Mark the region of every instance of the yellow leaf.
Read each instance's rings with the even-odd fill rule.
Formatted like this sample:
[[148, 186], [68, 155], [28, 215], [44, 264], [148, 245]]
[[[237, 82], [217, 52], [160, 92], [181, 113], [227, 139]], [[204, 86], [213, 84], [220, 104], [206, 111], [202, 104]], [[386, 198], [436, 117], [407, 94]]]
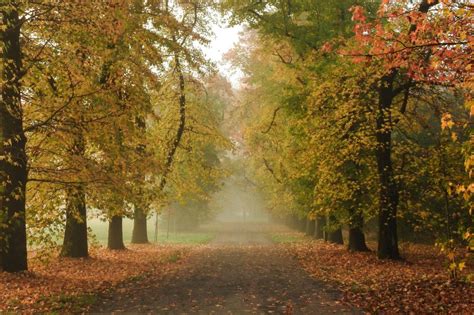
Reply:
[[449, 260], [452, 260], [450, 261], [454, 260], [454, 253], [452, 252], [450, 252], [447, 256]]
[[456, 268], [456, 263], [451, 263], [449, 266], [449, 270], [455, 270]]

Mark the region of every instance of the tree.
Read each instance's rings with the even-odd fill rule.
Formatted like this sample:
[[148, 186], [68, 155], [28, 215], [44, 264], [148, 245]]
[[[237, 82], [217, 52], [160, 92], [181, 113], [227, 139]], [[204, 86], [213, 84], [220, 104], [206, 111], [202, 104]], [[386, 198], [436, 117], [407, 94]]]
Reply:
[[[412, 229], [433, 228], [423, 208], [432, 207], [430, 215], [439, 216], [441, 209], [449, 209], [450, 216], [464, 208], [458, 197], [451, 196], [452, 184], [443, 173], [461, 183], [467, 179], [459, 171], [459, 161], [454, 152], [461, 149], [460, 143], [450, 148], [451, 158], [429, 139], [441, 132], [439, 124], [430, 123], [434, 117], [448, 117], [446, 113], [456, 113], [459, 125], [467, 123], [463, 97], [470, 98], [464, 87], [469, 77], [468, 55], [472, 52], [471, 39], [466, 31], [471, 28], [472, 17], [469, 4], [464, 1], [420, 1], [415, 4], [402, 1], [384, 1], [380, 4], [344, 1], [336, 4], [296, 1], [223, 2], [223, 8], [232, 12], [232, 22], [245, 21], [259, 33], [247, 35], [252, 44], [243, 45], [230, 56], [241, 67], [247, 76], [239, 109], [246, 124], [246, 152], [252, 159], [258, 181], [267, 192], [272, 209], [277, 212], [291, 213], [301, 217], [312, 216], [329, 218], [325, 232], [337, 231], [340, 224], [349, 225], [349, 249], [354, 250], [367, 250], [363, 228], [364, 222], [378, 214], [379, 235], [378, 257], [399, 259], [397, 218], [403, 218], [404, 223], [418, 216], [417, 224], [403, 225]], [[437, 187], [448, 202], [438, 198], [427, 187]], [[465, 133], [457, 131], [450, 136], [466, 141]], [[345, 14], [350, 7], [357, 4], [352, 10], [352, 23]], [[413, 169], [423, 170], [424, 177], [415, 177]], [[465, 226], [464, 219], [456, 220], [458, 226]], [[322, 237], [322, 229], [318, 227], [318, 237]], [[461, 186], [460, 191], [466, 191], [466, 186]], [[436, 168], [434, 161], [441, 161]], [[437, 231], [443, 228], [437, 224]]]
[[[259, 64], [270, 64], [266, 70], [252, 63], [249, 72], [252, 84], [258, 83], [258, 87], [272, 104], [271, 111], [262, 111], [254, 117], [267, 117], [267, 121], [271, 121], [267, 127], [258, 127], [265, 133], [255, 142], [260, 145], [268, 140], [284, 142], [281, 146], [272, 150], [266, 150], [263, 158], [265, 162], [262, 168], [266, 169], [268, 175], [276, 179], [275, 185], [281, 184], [282, 189], [277, 192], [279, 204], [290, 210], [291, 206], [283, 206], [281, 198], [285, 193], [291, 195], [292, 205], [299, 204], [297, 212], [306, 217], [310, 213], [320, 218], [334, 212], [335, 198], [326, 196], [327, 189], [319, 189], [325, 185], [316, 185], [323, 177], [334, 178], [334, 168], [325, 175], [321, 173], [321, 165], [326, 162], [316, 150], [320, 150], [321, 143], [313, 135], [320, 133], [320, 122], [326, 125], [322, 119], [313, 119], [322, 113], [318, 106], [312, 106], [317, 95], [323, 91], [319, 86], [324, 84], [331, 72], [341, 61], [326, 53], [328, 40], [334, 40], [338, 46], [342, 38], [351, 36], [351, 23], [347, 11], [355, 2], [345, 1], [337, 3], [292, 1], [288, 2], [276, 1], [268, 1], [264, 3], [224, 3], [224, 8], [230, 8], [236, 21], [245, 20], [253, 28], [258, 30], [264, 42], [261, 49], [252, 52], [252, 59], [258, 58]], [[331, 214], [331, 220], [325, 223], [327, 232], [333, 229], [337, 236], [337, 242], [341, 241], [338, 224], [334, 224], [335, 217]], [[283, 116], [286, 122], [286, 132], [280, 133], [278, 122]], [[331, 132], [347, 133], [347, 126], [336, 125], [340, 128]], [[346, 204], [340, 208], [353, 208], [349, 196]], [[339, 221], [344, 222], [346, 215], [337, 215]], [[317, 235], [322, 238], [321, 223]], [[373, 6], [367, 2], [367, 7], [372, 10]], [[347, 209], [342, 209], [341, 213], [347, 213]], [[258, 97], [260, 103], [262, 98], [261, 93]], [[274, 93], [280, 89], [283, 93]], [[334, 149], [330, 156], [334, 158]], [[329, 151], [331, 143], [327, 143]], [[326, 100], [324, 95], [318, 95]], [[357, 210], [354, 215], [361, 213]], [[252, 45], [257, 45], [255, 40]]]
[[[465, 27], [469, 24], [469, 16], [458, 9], [465, 6], [464, 2], [447, 1], [442, 4], [437, 1], [422, 0], [418, 5], [417, 11], [410, 10], [406, 2], [394, 4], [387, 0], [382, 4], [375, 22], [368, 22], [361, 8], [355, 6], [353, 19], [360, 22], [355, 28], [356, 39], [362, 44], [355, 54], [359, 58], [368, 58], [374, 63], [381, 62], [385, 68], [378, 83], [378, 102], [376, 128], [377, 149], [376, 153], [380, 187], [379, 206], [379, 231], [378, 258], [400, 259], [397, 230], [397, 209], [400, 201], [399, 191], [394, 173], [392, 155], [392, 139], [393, 129], [396, 122], [393, 116], [394, 105], [397, 98], [402, 98], [400, 113], [405, 113], [411, 87], [421, 83], [443, 84], [448, 79], [462, 80], [465, 75], [465, 60], [462, 56], [469, 51], [469, 47], [463, 46], [469, 42], [463, 39]], [[438, 5], [446, 8], [441, 13], [428, 18], [430, 9]], [[405, 27], [397, 28], [391, 27], [399, 21]], [[461, 19], [454, 18], [455, 13], [460, 13]], [[449, 61], [446, 56], [458, 57]], [[443, 67], [436, 67], [437, 63], [442, 63]], [[452, 72], [459, 68], [462, 72]], [[390, 23], [385, 23], [387, 16]]]
[[0, 125], [0, 250], [0, 265], [3, 270], [11, 272], [27, 270], [27, 263], [25, 203], [26, 197], [27, 161], [25, 149], [26, 139], [23, 127], [23, 113], [21, 97], [21, 79], [23, 75], [23, 54], [20, 42], [20, 36], [22, 23], [19, 15], [20, 5], [19, 1], [8, 1], [0, 5], [0, 11], [2, 23], [0, 33], [2, 57], [0, 66], [1, 76]]

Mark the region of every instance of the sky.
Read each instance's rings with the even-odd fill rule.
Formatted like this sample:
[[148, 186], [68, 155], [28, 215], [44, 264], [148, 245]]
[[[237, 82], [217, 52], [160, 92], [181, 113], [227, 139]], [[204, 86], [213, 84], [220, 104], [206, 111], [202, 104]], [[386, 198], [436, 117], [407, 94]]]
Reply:
[[237, 26], [231, 27], [224, 25], [213, 24], [212, 29], [215, 35], [211, 41], [209, 47], [205, 47], [204, 51], [207, 57], [214, 62], [215, 62], [221, 73], [228, 78], [234, 88], [238, 88], [240, 79], [242, 76], [238, 69], [234, 69], [227, 63], [223, 62], [223, 57], [239, 40], [239, 34], [242, 30], [242, 26]]

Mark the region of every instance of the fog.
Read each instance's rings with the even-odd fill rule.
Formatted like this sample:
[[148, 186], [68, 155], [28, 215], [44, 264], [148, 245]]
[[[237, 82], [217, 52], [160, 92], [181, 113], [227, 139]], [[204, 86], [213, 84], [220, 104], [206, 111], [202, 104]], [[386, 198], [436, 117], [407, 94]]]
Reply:
[[265, 203], [262, 197], [255, 187], [253, 183], [246, 179], [235, 175], [230, 177], [225, 181], [221, 190], [214, 194], [209, 207], [216, 212], [215, 222], [237, 222], [241, 223], [250, 222], [268, 222], [269, 216], [265, 209]]
[[[175, 207], [175, 203], [163, 208], [158, 218], [158, 242], [175, 241], [189, 241], [189, 235], [193, 234], [192, 237], [204, 240], [224, 235], [225, 239], [231, 243], [247, 243], [251, 241], [252, 233], [262, 232], [266, 230], [271, 219], [265, 208], [265, 201], [253, 183], [244, 176], [235, 174], [225, 179], [220, 189], [211, 195], [207, 208], [203, 209], [191, 209], [190, 206]], [[107, 243], [108, 222], [97, 219], [95, 214], [88, 220], [88, 225], [97, 242], [103, 245]], [[155, 233], [156, 213], [152, 211], [147, 222], [148, 237], [150, 242], [154, 242], [156, 238]], [[129, 243], [131, 238], [133, 226], [133, 219], [124, 218], [123, 223], [124, 242]], [[183, 223], [190, 220], [198, 223], [193, 228], [189, 228]], [[183, 239], [183, 235], [188, 236]]]

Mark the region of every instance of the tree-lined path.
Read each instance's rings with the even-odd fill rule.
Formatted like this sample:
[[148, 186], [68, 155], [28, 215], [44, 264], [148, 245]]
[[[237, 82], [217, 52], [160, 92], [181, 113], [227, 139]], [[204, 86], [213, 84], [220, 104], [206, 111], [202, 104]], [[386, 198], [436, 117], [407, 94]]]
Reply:
[[197, 249], [173, 272], [163, 277], [152, 275], [133, 281], [125, 283], [109, 294], [101, 298], [91, 310], [99, 312], [148, 312], [174, 314], [193, 313], [208, 314], [212, 313], [223, 314], [265, 313], [308, 314], [355, 313], [352, 309], [345, 307], [339, 302], [340, 294], [323, 283], [310, 277], [294, 258], [290, 257], [283, 248], [271, 243], [270, 235], [258, 231], [258, 225], [251, 227], [236, 225], [232, 230], [220, 230], [210, 245]]
[[[0, 313], [81, 313], [107, 311], [174, 313], [343, 313], [357, 310], [379, 314], [471, 313], [474, 308], [474, 176], [474, 5], [472, 0], [0, 0]], [[285, 227], [285, 231], [274, 231], [276, 225]]]

